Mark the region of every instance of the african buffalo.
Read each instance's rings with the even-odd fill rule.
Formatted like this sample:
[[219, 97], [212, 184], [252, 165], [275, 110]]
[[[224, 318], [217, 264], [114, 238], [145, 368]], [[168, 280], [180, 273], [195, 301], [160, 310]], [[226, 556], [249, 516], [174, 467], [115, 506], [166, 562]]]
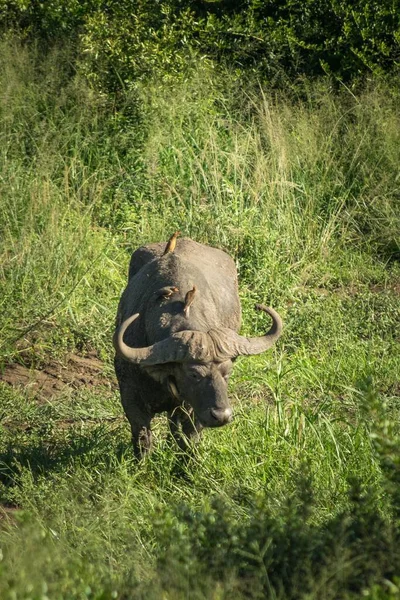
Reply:
[[261, 337], [248, 338], [238, 334], [241, 318], [236, 268], [233, 260], [224, 251], [183, 238], [176, 242], [177, 231], [169, 245], [163, 242], [146, 245], [135, 251], [130, 262], [128, 283], [119, 303], [114, 338], [116, 375], [118, 379], [123, 407], [131, 426], [135, 454], [139, 456], [151, 448], [150, 422], [156, 413], [167, 411], [171, 431], [180, 446], [184, 447], [188, 440], [196, 438], [203, 427], [217, 427], [229, 423], [232, 418], [232, 410], [228, 401], [227, 386], [234, 359], [240, 355], [254, 355], [268, 350], [279, 338], [282, 328], [281, 318], [273, 309], [260, 305], [255, 307], [269, 314], [273, 322], [269, 331]]

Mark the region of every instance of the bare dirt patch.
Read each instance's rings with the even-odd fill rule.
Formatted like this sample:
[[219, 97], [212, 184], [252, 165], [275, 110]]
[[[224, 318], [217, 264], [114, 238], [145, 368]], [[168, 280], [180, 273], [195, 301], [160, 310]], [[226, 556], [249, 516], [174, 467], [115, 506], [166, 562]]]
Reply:
[[385, 286], [377, 284], [371, 285], [370, 288], [371, 292], [376, 293], [388, 292], [398, 296], [400, 297], [400, 282], [396, 281], [394, 281]]
[[115, 388], [115, 383], [103, 374], [104, 366], [101, 360], [93, 353], [85, 357], [70, 353], [63, 364], [56, 362], [51, 362], [42, 369], [37, 369], [15, 363], [7, 366], [1, 376], [1, 380], [14, 387], [22, 387], [33, 396], [45, 400], [58, 395], [68, 388], [75, 388], [99, 386], [110, 389]]

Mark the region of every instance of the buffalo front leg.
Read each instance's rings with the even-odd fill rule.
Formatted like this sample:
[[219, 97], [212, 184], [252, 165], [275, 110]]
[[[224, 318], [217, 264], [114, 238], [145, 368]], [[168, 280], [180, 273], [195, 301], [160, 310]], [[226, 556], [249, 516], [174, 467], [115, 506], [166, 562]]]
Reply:
[[140, 419], [135, 418], [133, 422], [128, 415], [128, 417], [130, 422], [132, 434], [132, 441], [133, 449], [135, 457], [140, 459], [150, 452], [152, 448], [152, 433], [150, 427], [150, 419]]
[[170, 431], [177, 444], [182, 450], [186, 450], [200, 439], [202, 427], [194, 415], [193, 409], [182, 406], [178, 406], [172, 411], [168, 413], [169, 425]]
[[148, 453], [149, 453], [152, 447], [152, 433], [150, 427], [152, 416], [140, 407], [133, 400], [131, 391], [121, 389], [121, 398], [124, 410], [131, 427], [133, 450], [136, 457], [141, 458]]
[[140, 458], [151, 450], [152, 440], [152, 436], [150, 428], [150, 423], [154, 414], [151, 410], [141, 392], [141, 387], [147, 383], [143, 381], [143, 375], [135, 365], [130, 365], [125, 361], [116, 356], [114, 360], [115, 369], [119, 385], [122, 405], [131, 427], [133, 448], [135, 456]]

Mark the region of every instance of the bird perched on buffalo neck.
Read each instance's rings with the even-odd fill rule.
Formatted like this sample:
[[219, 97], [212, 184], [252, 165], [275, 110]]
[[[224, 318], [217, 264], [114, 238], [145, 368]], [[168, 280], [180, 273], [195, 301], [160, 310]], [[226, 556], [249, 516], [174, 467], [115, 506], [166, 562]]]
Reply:
[[164, 255], [174, 251], [176, 246], [177, 237], [180, 235], [180, 231], [176, 231], [169, 239], [167, 243], [166, 247], [164, 251]]
[[193, 285], [193, 288], [187, 292], [185, 298], [183, 311], [186, 317], [188, 317], [190, 308], [194, 300], [196, 292], [197, 289], [195, 285]]
[[175, 286], [165, 286], [157, 291], [156, 293], [157, 299], [162, 299], [166, 300], [170, 298], [173, 294], [175, 294], [179, 292], [179, 288]]

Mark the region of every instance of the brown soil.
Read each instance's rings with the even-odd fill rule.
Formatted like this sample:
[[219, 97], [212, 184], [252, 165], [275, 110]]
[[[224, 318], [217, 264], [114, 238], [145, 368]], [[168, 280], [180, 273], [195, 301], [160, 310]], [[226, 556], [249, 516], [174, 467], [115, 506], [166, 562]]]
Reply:
[[93, 352], [90, 356], [84, 357], [74, 354], [67, 355], [64, 365], [58, 362], [51, 362], [42, 369], [35, 369], [16, 363], [8, 365], [0, 377], [0, 380], [14, 387], [24, 387], [31, 395], [35, 396], [39, 399], [45, 400], [58, 395], [66, 389], [71, 387], [75, 389], [84, 387], [100, 386], [109, 388], [114, 387], [115, 383], [103, 375], [103, 364]]
[[376, 284], [371, 286], [370, 288], [371, 292], [376, 293], [389, 292], [394, 294], [400, 296], [400, 282], [394, 281], [387, 285], [386, 287], [381, 285]]

